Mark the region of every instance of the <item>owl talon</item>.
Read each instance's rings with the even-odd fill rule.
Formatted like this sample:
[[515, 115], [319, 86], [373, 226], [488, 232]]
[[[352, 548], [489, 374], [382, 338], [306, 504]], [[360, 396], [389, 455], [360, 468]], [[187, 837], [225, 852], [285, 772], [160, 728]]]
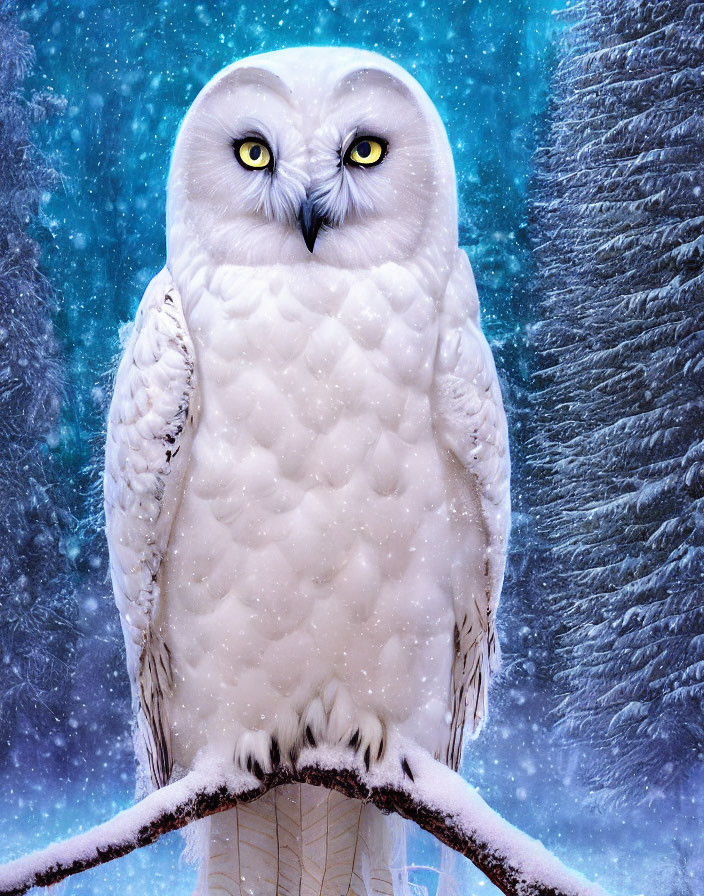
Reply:
[[266, 731], [261, 730], [257, 731], [243, 731], [236, 743], [233, 758], [235, 764], [238, 768], [256, 776], [260, 780], [272, 771], [273, 752], [272, 747], [272, 738]]
[[278, 743], [275, 737], [272, 737], [270, 747], [270, 757], [272, 768], [276, 768], [280, 765], [281, 759], [280, 751]]
[[409, 778], [411, 782], [414, 782], [414, 777], [407, 760], [404, 756], [401, 762], [402, 769], [405, 776]]
[[386, 735], [384, 721], [368, 713], [364, 714], [357, 718], [357, 725], [354, 729], [352, 735], [346, 742], [348, 747], [354, 751], [359, 760], [363, 762], [366, 770], [369, 771], [373, 763], [380, 761], [385, 751]]
[[313, 747], [317, 746], [315, 738], [309, 725], [305, 728], [305, 734], [307, 742]]

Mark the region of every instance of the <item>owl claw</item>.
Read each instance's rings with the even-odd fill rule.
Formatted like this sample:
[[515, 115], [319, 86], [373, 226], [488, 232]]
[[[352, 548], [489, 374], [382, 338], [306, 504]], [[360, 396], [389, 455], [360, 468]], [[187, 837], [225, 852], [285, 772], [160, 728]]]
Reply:
[[404, 775], [409, 778], [411, 782], [414, 782], [414, 777], [407, 760], [405, 757], [401, 760], [401, 765]]
[[[252, 774], [261, 780], [272, 771], [275, 755], [272, 744], [273, 738], [264, 730], [258, 731], [243, 731], [236, 743], [233, 758], [237, 767]], [[280, 758], [280, 751], [277, 744], [277, 750]]]
[[279, 747], [277, 739], [274, 737], [272, 737], [270, 747], [270, 757], [271, 763], [273, 768], [277, 768], [280, 764], [281, 760], [281, 756]]
[[357, 727], [353, 730], [352, 736], [344, 740], [348, 748], [352, 749], [364, 764], [366, 770], [369, 771], [373, 763], [380, 761], [384, 753], [386, 744], [385, 728], [384, 724], [380, 719], [369, 714], [364, 714], [358, 721]]

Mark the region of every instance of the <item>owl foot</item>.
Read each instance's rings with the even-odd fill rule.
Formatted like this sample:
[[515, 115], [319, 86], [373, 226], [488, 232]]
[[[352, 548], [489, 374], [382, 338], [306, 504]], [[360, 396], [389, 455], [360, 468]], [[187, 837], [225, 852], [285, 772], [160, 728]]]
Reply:
[[404, 756], [401, 761], [401, 767], [404, 775], [409, 778], [411, 782], [414, 782], [414, 776], [412, 772], [409, 764], [406, 758]]
[[367, 772], [373, 763], [381, 760], [385, 749], [385, 731], [383, 723], [377, 718], [371, 715], [365, 715], [355, 727], [351, 734], [346, 734], [342, 741], [361, 758]]
[[345, 746], [354, 751], [368, 771], [374, 763], [380, 761], [385, 752], [387, 739], [384, 724], [378, 716], [368, 712], [360, 713], [352, 700], [348, 691], [338, 680], [333, 679], [307, 706], [301, 716], [295, 745], [298, 749], [306, 746], [315, 747], [322, 744]]
[[312, 745], [319, 743], [335, 744], [348, 747], [360, 758], [367, 770], [384, 755], [387, 738], [384, 724], [378, 716], [368, 712], [359, 712], [346, 687], [334, 678], [323, 690], [318, 698], [312, 701], [302, 719], [303, 742]]
[[302, 749], [324, 745], [349, 747], [368, 772], [374, 764], [381, 761], [387, 749], [388, 739], [385, 723], [373, 713], [358, 711], [345, 688], [333, 681], [309, 703], [301, 714], [283, 710], [276, 715], [273, 730], [241, 730], [235, 744], [233, 759], [237, 767], [252, 774], [261, 780], [282, 765], [296, 767]]
[[242, 771], [246, 770], [261, 780], [275, 768], [280, 762], [280, 754], [277, 741], [264, 731], [246, 731], [241, 734], [237, 742], [234, 753], [234, 762]]

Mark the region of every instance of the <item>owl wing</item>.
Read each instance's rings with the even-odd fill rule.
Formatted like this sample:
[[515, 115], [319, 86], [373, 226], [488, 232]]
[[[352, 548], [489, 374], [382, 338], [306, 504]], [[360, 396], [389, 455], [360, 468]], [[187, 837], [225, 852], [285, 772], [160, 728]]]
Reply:
[[452, 692], [451, 734], [445, 762], [456, 770], [460, 762], [465, 723], [473, 736], [478, 732], [487, 712], [487, 696], [490, 674], [499, 666], [500, 652], [494, 623], [504, 574], [510, 521], [510, 464], [506, 418], [492, 353], [479, 326], [479, 307], [473, 274], [465, 253], [459, 249], [440, 311], [439, 336], [432, 397], [435, 432], [444, 454], [447, 496], [451, 517], [454, 557], [452, 580], [456, 621]]
[[167, 783], [172, 764], [169, 730], [164, 715], [164, 696], [171, 685], [171, 666], [168, 648], [154, 624], [160, 601], [160, 565], [168, 546], [172, 523], [181, 497], [193, 428], [195, 376], [194, 351], [182, 310], [180, 297], [166, 268], [151, 281], [140, 304], [133, 329], [118, 369], [108, 420], [105, 457], [104, 494], [111, 577], [125, 637], [128, 669], [139, 733], [138, 752], [148, 765], [153, 783], [158, 787]]

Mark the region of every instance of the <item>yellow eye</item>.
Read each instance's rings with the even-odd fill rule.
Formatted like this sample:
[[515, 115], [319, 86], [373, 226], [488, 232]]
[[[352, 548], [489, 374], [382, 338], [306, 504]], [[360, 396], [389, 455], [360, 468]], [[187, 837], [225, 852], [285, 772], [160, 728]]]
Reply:
[[243, 140], [236, 147], [236, 151], [238, 159], [243, 166], [248, 169], [263, 169], [269, 167], [271, 162], [271, 153], [267, 145], [261, 141], [253, 140]]
[[360, 166], [372, 166], [380, 163], [386, 154], [387, 148], [386, 141], [379, 138], [367, 137], [363, 137], [358, 139], [351, 145], [346, 154], [345, 158], [345, 162]]

